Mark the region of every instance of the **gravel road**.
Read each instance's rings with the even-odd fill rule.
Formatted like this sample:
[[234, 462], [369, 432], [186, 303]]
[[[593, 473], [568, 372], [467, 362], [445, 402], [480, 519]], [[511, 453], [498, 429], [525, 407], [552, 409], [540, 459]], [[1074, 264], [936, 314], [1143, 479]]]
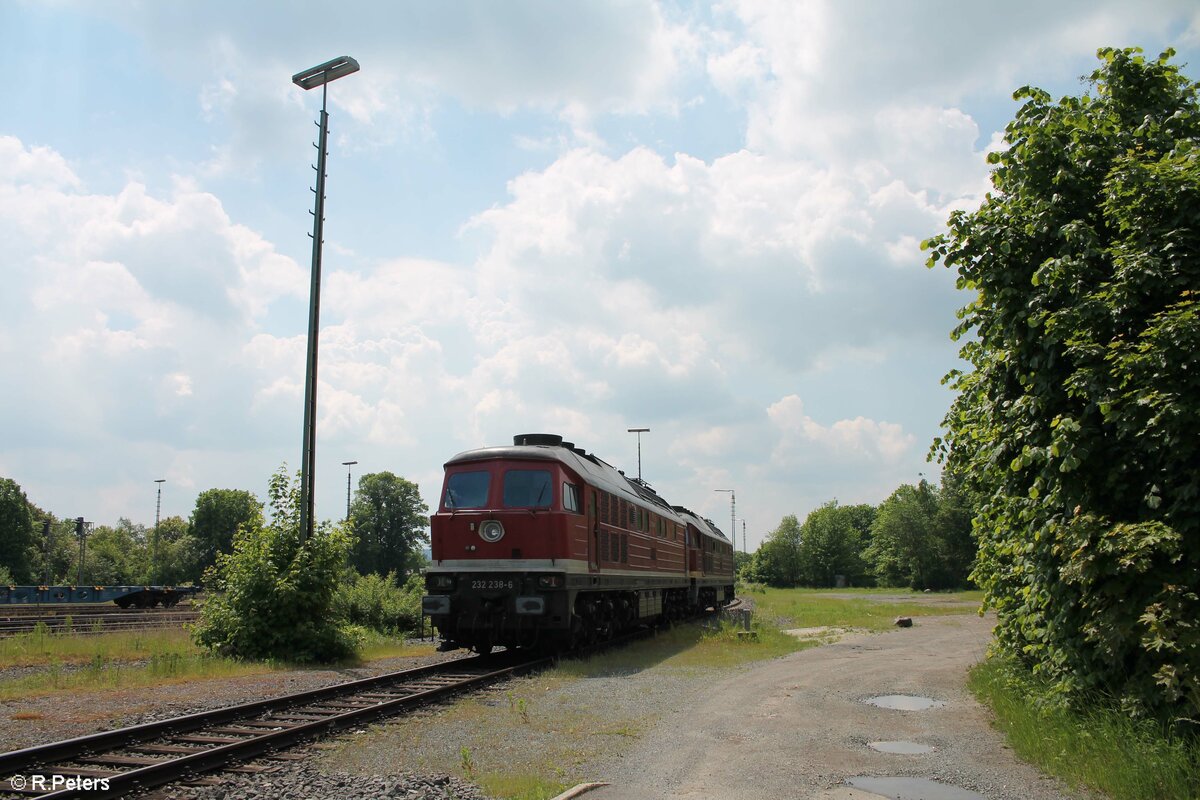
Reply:
[[[710, 686], [709, 693], [664, 716], [627, 753], [593, 765], [588, 778], [611, 783], [587, 794], [588, 800], [638, 800], [678, 798], [855, 800], [885, 796], [905, 800], [931, 799], [1046, 800], [1083, 797], [1017, 760], [989, 724], [989, 712], [978, 704], [964, 686], [966, 670], [984, 656], [993, 622], [972, 616], [916, 617], [915, 627], [877, 635], [853, 634], [833, 644], [800, 652], [740, 671]], [[858, 776], [931, 779], [948, 790], [940, 796], [936, 786], [914, 791], [912, 781], [898, 781], [896, 790], [880, 796], [848, 785], [846, 780]], [[903, 694], [939, 700], [943, 705], [922, 711], [889, 710], [863, 702], [874, 696]], [[899, 741], [933, 746], [933, 752], [921, 755], [896, 755], [875, 751], [867, 743]]]

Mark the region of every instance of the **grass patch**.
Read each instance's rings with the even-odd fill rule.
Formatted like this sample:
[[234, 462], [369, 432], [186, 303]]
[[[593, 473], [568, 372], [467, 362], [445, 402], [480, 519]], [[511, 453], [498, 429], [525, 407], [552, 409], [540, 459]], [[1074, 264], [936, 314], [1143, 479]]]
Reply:
[[[913, 617], [976, 613], [983, 593], [976, 591], [931, 594], [913, 593], [903, 589], [786, 589], [767, 588], [763, 592], [753, 594], [756, 620], [783, 628], [817, 627], [821, 626], [855, 628], [877, 631], [892, 628], [895, 617], [902, 616]], [[879, 595], [912, 596], [912, 600], [895, 601], [877, 598]]]
[[186, 630], [178, 628], [115, 632], [90, 636], [74, 636], [69, 633], [52, 631], [40, 624], [34, 632], [0, 638], [0, 663], [13, 666], [34, 666], [56, 664], [77, 664], [91, 662], [98, 657], [106, 661], [135, 661], [166, 654], [191, 655], [199, 652], [198, 648], [192, 643]]
[[0, 700], [18, 700], [61, 693], [149, 687], [199, 680], [228, 678], [274, 671], [277, 667], [263, 662], [243, 662], [201, 654], [182, 655], [177, 653], [152, 654], [145, 662], [115, 662], [99, 655], [82, 665], [67, 665], [52, 662], [47, 669], [9, 680], [0, 681]]
[[1114, 800], [1194, 800], [1200, 781], [1200, 740], [1175, 737], [1160, 724], [1150, 721], [1137, 721], [1098, 702], [1089, 712], [1074, 712], [1050, 700], [1047, 687], [1022, 668], [995, 656], [971, 670], [968, 685], [978, 698], [996, 713], [996, 726], [1004, 732], [1012, 749], [1021, 757], [1074, 786], [1085, 786], [1102, 792]]
[[550, 800], [572, 786], [557, 779], [547, 779], [539, 775], [531, 774], [511, 774], [490, 772], [483, 774], [475, 774], [470, 778], [479, 784], [488, 796], [503, 798], [507, 800]]
[[191, 642], [187, 630], [165, 629], [117, 632], [83, 637], [40, 627], [33, 632], [0, 639], [0, 663], [16, 666], [47, 667], [36, 672], [0, 682], [0, 700], [10, 700], [80, 691], [144, 687], [204, 679], [223, 678], [274, 671], [276, 666], [266, 663], [241, 662], [208, 655]]
[[367, 662], [389, 658], [420, 657], [432, 655], [436, 652], [436, 642], [430, 641], [416, 641], [408, 640], [402, 637], [391, 636], [368, 631], [365, 636], [361, 645], [358, 649], [357, 662]]

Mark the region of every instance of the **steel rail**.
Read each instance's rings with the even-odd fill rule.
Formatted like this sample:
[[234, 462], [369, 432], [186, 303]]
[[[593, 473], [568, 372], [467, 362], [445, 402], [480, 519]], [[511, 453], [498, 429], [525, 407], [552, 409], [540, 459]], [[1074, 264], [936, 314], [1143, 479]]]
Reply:
[[[495, 657], [472, 657], [282, 696], [91, 735], [0, 754], [0, 775], [8, 776], [36, 771], [40, 774], [74, 777], [101, 772], [92, 768], [53, 765], [80, 757], [93, 758], [124, 746], [133, 750], [157, 739], [189, 733], [240, 720], [274, 725], [279, 730], [265, 730], [237, 742], [231, 737], [196, 737], [218, 739], [216, 746], [106, 776], [107, 789], [69, 789], [35, 795], [46, 799], [118, 797], [200, 774], [320, 735], [407, 709], [453, 693], [549, 664], [550, 656], [499, 666]], [[394, 699], [373, 699], [370, 704], [337, 712], [311, 711], [308, 716], [325, 715], [310, 721], [276, 719], [254, 720], [268, 712], [293, 710], [302, 718], [301, 709], [328, 701], [348, 701], [370, 690], [390, 688], [399, 693]], [[454, 680], [435, 686], [419, 685], [422, 680], [437, 677]], [[404, 684], [419, 684], [406, 689]]]

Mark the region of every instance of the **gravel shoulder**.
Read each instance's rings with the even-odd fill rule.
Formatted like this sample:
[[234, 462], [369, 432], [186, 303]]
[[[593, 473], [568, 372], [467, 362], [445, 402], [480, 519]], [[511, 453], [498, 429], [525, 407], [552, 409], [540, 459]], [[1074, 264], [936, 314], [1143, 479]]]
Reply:
[[[990, 715], [965, 688], [966, 670], [984, 656], [994, 622], [971, 615], [917, 618], [913, 627], [876, 635], [852, 634], [837, 642], [753, 666], [712, 684], [708, 692], [665, 716], [628, 751], [595, 764], [588, 779], [611, 783], [588, 794], [589, 800], [645, 800], [649, 798], [810, 798], [825, 800], [880, 797], [845, 785], [848, 778], [862, 776], [923, 778], [978, 793], [991, 800], [1048, 800], [1083, 797], [1016, 759], [990, 724]], [[918, 695], [943, 702], [942, 706], [922, 711], [893, 711], [863, 702], [870, 697], [891, 694]], [[868, 742], [903, 741], [933, 746], [932, 754], [892, 755], [871, 749]]]

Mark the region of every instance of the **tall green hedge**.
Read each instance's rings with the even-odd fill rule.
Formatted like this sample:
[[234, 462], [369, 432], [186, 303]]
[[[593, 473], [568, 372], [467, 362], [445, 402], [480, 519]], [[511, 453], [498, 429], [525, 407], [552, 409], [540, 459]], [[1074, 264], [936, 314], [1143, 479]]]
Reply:
[[994, 190], [977, 211], [953, 213], [948, 232], [927, 241], [931, 266], [940, 260], [957, 271], [959, 287], [975, 293], [954, 333], [972, 369], [947, 376], [958, 394], [944, 422], [945, 438], [934, 449], [986, 499], [974, 525], [981, 548], [974, 577], [999, 615], [998, 640], [1002, 648], [1054, 682], [1067, 699], [1109, 695], [1137, 713], [1200, 717], [1200, 370], [1200, 113], [1196, 83], [1182, 75], [1170, 51], [1151, 61], [1134, 49], [1104, 49], [1085, 95], [1054, 100], [1043, 91], [1025, 86], [1013, 96], [1023, 104], [1006, 130], [1007, 149], [992, 154]]

